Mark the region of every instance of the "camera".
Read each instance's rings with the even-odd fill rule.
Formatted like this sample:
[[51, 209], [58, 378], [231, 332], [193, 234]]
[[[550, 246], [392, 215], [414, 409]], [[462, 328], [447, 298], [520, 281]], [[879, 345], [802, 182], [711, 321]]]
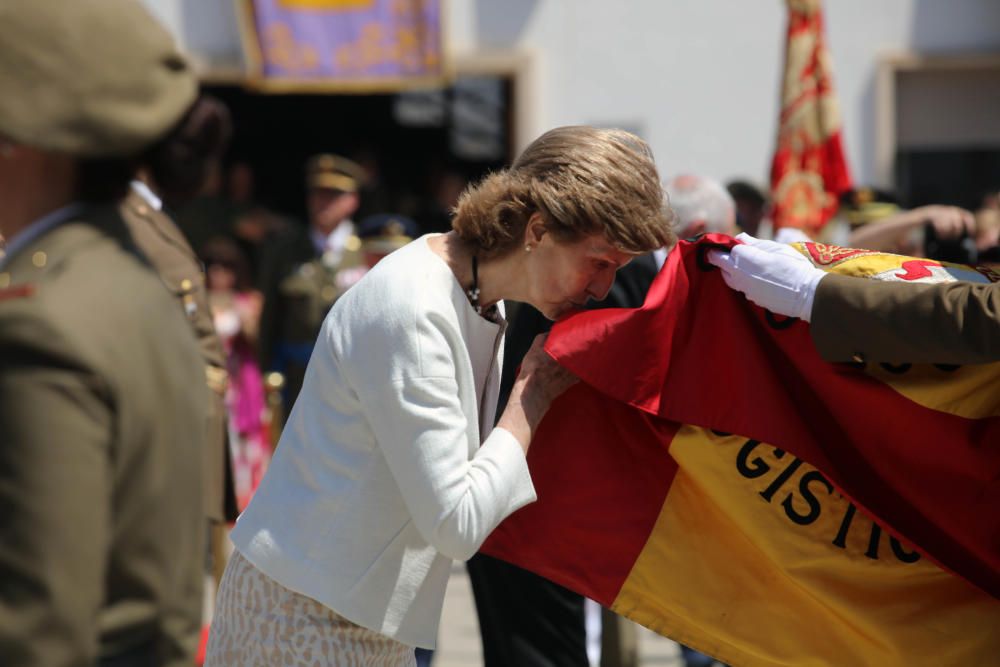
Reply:
[[946, 238], [939, 237], [933, 225], [929, 222], [924, 224], [924, 244], [925, 254], [929, 259], [971, 265], [977, 264], [979, 260], [979, 254], [975, 240], [964, 229], [960, 237]]

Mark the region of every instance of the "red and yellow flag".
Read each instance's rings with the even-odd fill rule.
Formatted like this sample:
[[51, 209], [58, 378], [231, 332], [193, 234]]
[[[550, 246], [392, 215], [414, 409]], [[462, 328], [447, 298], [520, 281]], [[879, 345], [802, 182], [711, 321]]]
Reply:
[[786, 0], [788, 11], [785, 64], [777, 145], [771, 168], [771, 185], [773, 202], [772, 217], [774, 228], [793, 227], [815, 235], [837, 211], [840, 194], [852, 187], [842, 143], [840, 111], [832, 82], [832, 64], [824, 33], [821, 0]]
[[[735, 665], [989, 665], [1000, 650], [1000, 446], [1000, 366], [870, 365], [864, 368], [821, 361], [804, 322], [776, 318], [729, 289], [702, 256], [708, 243], [733, 243], [717, 235], [698, 243], [682, 242], [669, 257], [642, 308], [584, 312], [555, 325], [546, 349], [583, 380], [552, 406], [528, 455], [539, 501], [507, 518], [483, 549], [573, 589], [654, 630]], [[884, 279], [954, 280], [956, 276], [984, 281], [996, 277], [956, 265], [809, 243], [798, 248], [825, 270]]]

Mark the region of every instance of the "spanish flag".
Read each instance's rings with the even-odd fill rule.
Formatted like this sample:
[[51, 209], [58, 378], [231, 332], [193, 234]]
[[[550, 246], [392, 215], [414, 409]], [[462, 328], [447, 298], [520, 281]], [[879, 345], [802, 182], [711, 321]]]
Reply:
[[[805, 322], [774, 317], [729, 289], [703, 255], [712, 244], [733, 244], [730, 238], [714, 235], [695, 243], [683, 242], [669, 255], [642, 308], [585, 312], [556, 324], [546, 350], [583, 380], [552, 404], [527, 457], [539, 499], [508, 518], [487, 541], [484, 550], [575, 590], [648, 627], [733, 665], [997, 665], [1000, 647], [1000, 366], [834, 365], [819, 359]], [[994, 274], [956, 265], [809, 243], [796, 247], [825, 270], [878, 279], [911, 280], [997, 279]]]

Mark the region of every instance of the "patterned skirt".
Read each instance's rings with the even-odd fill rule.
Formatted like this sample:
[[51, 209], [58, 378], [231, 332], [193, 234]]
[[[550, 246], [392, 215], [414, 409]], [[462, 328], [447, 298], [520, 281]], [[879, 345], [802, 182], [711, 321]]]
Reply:
[[290, 667], [416, 667], [414, 648], [350, 622], [311, 598], [287, 589], [260, 571], [236, 550], [230, 559], [220, 585], [206, 653], [205, 667], [255, 667], [259, 665]]

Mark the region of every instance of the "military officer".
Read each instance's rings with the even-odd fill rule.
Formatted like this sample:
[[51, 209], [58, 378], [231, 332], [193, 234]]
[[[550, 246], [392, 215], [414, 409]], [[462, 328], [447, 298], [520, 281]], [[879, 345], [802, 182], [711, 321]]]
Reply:
[[163, 212], [161, 193], [171, 202], [183, 201], [197, 195], [219, 161], [232, 132], [228, 108], [213, 97], [201, 95], [175, 127], [146, 157], [119, 210], [139, 249], [159, 275], [168, 292], [176, 298], [178, 304], [194, 331], [205, 363], [205, 381], [209, 389], [207, 440], [204, 465], [206, 516], [213, 522], [231, 521], [236, 519], [235, 497], [229, 465], [224, 398], [228, 382], [225, 354], [215, 330], [208, 304], [202, 263], [177, 224]]
[[358, 236], [361, 241], [361, 247], [366, 268], [370, 268], [387, 255], [396, 250], [406, 245], [419, 235], [419, 228], [416, 222], [410, 218], [399, 214], [389, 213], [381, 213], [367, 216], [360, 223], [358, 227]]
[[205, 433], [206, 373], [190, 326], [136, 245], [118, 210], [138, 158], [171, 130], [196, 100], [196, 77], [168, 34], [136, 0], [67, 3], [60, 0], [8, 0], [0, 5], [0, 190], [0, 232], [9, 242], [0, 267], [0, 657], [4, 667], [83, 665], [192, 665], [201, 623], [204, 535], [201, 468]]
[[338, 155], [320, 154], [308, 160], [306, 171], [308, 226], [295, 227], [274, 243], [263, 263], [261, 283], [264, 300], [260, 332], [261, 368], [284, 373], [286, 406], [290, 409], [300, 389], [305, 369], [323, 320], [336, 299], [351, 285], [356, 273], [351, 269], [364, 265], [361, 244], [351, 218], [360, 204], [359, 189], [362, 184], [363, 172], [357, 164]]
[[215, 330], [208, 304], [202, 264], [176, 224], [162, 212], [160, 199], [141, 181], [134, 181], [119, 209], [136, 245], [159, 275], [163, 284], [175, 298], [196, 336], [203, 361], [205, 383], [208, 389], [206, 408], [206, 437], [203, 455], [203, 495], [206, 517], [210, 523], [210, 564], [217, 583], [225, 566], [227, 522], [234, 521], [238, 513], [230, 458], [225, 400], [228, 383], [225, 354]]

